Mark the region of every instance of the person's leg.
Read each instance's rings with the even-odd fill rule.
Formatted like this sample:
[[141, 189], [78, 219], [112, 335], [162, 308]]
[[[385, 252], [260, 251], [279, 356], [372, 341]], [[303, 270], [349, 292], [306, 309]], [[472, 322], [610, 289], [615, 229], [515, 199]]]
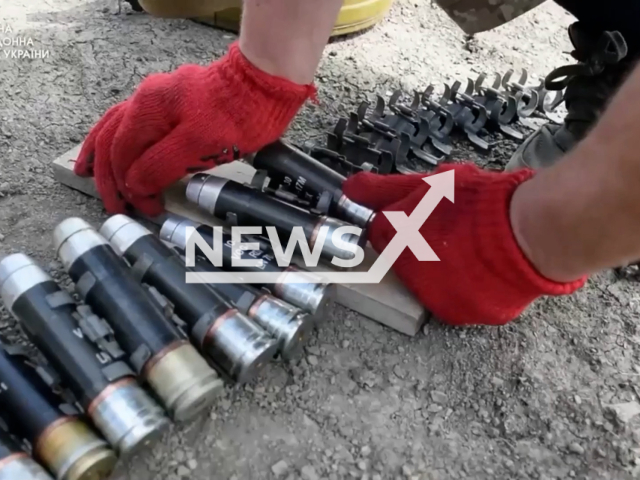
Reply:
[[575, 16], [578, 21], [569, 28], [570, 37], [575, 49], [572, 55], [578, 61], [577, 65], [560, 67], [549, 74], [546, 80], [547, 89], [561, 89], [565, 87], [565, 104], [568, 112], [563, 125], [547, 124], [530, 136], [516, 151], [507, 166], [508, 170], [526, 167], [538, 169], [550, 166], [564, 156], [591, 128], [640, 55], [640, 32], [635, 29], [635, 24], [640, 14], [640, 3], [633, 0], [612, 0], [606, 3], [582, 0], [556, 0], [556, 2]]

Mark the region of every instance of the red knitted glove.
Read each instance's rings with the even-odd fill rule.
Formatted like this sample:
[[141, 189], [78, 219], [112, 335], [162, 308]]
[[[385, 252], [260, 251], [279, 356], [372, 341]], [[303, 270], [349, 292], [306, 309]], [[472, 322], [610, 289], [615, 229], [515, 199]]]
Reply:
[[[405, 248], [393, 267], [399, 278], [433, 314], [450, 325], [465, 325], [478, 324], [499, 325], [507, 323], [517, 317], [532, 301], [543, 295], [562, 295], [572, 293], [584, 284], [586, 278], [563, 284], [543, 278], [524, 256], [513, 234], [509, 217], [510, 200], [517, 186], [532, 177], [533, 171], [523, 170], [512, 173], [497, 173], [482, 171], [472, 164], [441, 166], [434, 174], [454, 170], [454, 203], [443, 198], [419, 230], [440, 260], [419, 262], [409, 248]], [[428, 175], [379, 175], [368, 173], [360, 173], [346, 180], [343, 189], [345, 194], [354, 201], [380, 212], [370, 226], [369, 238], [376, 252], [382, 252], [397, 232], [382, 212], [403, 211], [409, 216], [431, 187], [422, 179]]]
[[111, 108], [89, 133], [75, 166], [74, 172], [81, 176], [95, 176], [96, 186], [107, 210], [113, 213], [124, 211], [127, 203], [150, 215], [157, 215], [163, 211], [160, 192], [189, 173], [205, 170], [256, 151], [280, 137], [304, 102], [315, 95], [314, 86], [295, 84], [288, 80], [270, 75], [253, 66], [243, 55], [236, 43], [224, 57], [208, 66], [184, 65], [172, 73], [155, 74], [147, 77], [129, 99]]

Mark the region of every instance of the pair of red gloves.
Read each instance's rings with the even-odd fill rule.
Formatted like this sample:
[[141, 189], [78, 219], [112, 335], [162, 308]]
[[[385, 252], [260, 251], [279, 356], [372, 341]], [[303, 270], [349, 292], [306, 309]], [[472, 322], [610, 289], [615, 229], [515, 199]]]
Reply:
[[[251, 65], [235, 43], [223, 58], [206, 67], [186, 64], [173, 73], [148, 76], [129, 99], [111, 108], [90, 132], [75, 166], [76, 175], [95, 177], [96, 185], [107, 210], [113, 213], [124, 211], [129, 204], [150, 216], [162, 213], [161, 191], [187, 174], [204, 170], [254, 152], [280, 137], [304, 102], [316, 94], [312, 85], [300, 85], [268, 74]], [[444, 198], [419, 230], [441, 261], [419, 262], [407, 247], [394, 264], [396, 274], [427, 308], [444, 322], [454, 325], [486, 324], [497, 325], [512, 321], [538, 296], [568, 294], [581, 287], [585, 279], [563, 285], [543, 278], [524, 256], [514, 237], [509, 220], [510, 199], [517, 186], [534, 174], [527, 170], [510, 173], [490, 173], [469, 164], [440, 167], [436, 173], [452, 169], [455, 173], [455, 204]], [[430, 188], [421, 175], [380, 175], [361, 173], [348, 179], [343, 192], [353, 200], [377, 211], [401, 211], [409, 215]], [[379, 214], [371, 225], [369, 237], [375, 249], [381, 253], [397, 232], [383, 213]]]

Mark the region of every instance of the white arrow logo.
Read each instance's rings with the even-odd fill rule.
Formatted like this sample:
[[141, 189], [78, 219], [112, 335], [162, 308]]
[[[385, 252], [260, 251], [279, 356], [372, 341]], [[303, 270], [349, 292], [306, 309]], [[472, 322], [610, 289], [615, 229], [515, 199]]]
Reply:
[[[454, 203], [454, 169], [441, 173], [423, 178], [431, 187], [408, 217], [403, 211], [382, 212], [396, 230], [396, 234], [368, 271], [364, 272], [331, 272], [313, 271], [314, 275], [320, 277], [315, 283], [322, 281], [333, 283], [362, 284], [381, 282], [405, 248], [409, 247], [419, 261], [439, 261], [439, 258], [421, 234], [420, 229], [444, 197]], [[240, 276], [233, 272], [206, 273], [202, 272], [189, 272], [186, 279], [187, 283], [251, 283], [264, 284], [282, 282], [281, 273], [257, 272], [243, 272]], [[291, 283], [299, 283], [303, 280], [296, 276], [285, 276], [285, 284], [288, 277], [293, 277]], [[309, 279], [305, 277], [304, 282], [310, 284]]]

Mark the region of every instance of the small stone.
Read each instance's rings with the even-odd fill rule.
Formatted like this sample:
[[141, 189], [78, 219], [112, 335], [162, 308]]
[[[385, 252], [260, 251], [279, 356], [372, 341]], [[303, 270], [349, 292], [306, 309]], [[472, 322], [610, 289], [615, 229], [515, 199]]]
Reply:
[[182, 465], [180, 465], [177, 470], [177, 472], [176, 472], [179, 477], [187, 477], [191, 475], [191, 471], [186, 466]]
[[342, 347], [344, 348], [348, 348], [350, 344], [351, 343], [347, 340], [344, 340], [342, 343]]
[[275, 464], [271, 467], [272, 472], [278, 477], [282, 476], [286, 473], [288, 469], [288, 465], [287, 464], [284, 460], [281, 460]]
[[579, 395], [575, 395], [574, 398], [575, 403], [578, 405], [580, 405], [582, 402], [582, 400], [580, 396]]
[[6, 237], [2, 234], [0, 234], [0, 242], [3, 242], [5, 238]]
[[309, 355], [307, 359], [307, 361], [310, 365], [314, 366], [318, 365], [318, 358], [314, 355]]
[[396, 365], [393, 369], [394, 374], [400, 379], [404, 379], [406, 376], [406, 371], [405, 371], [398, 365]]
[[313, 468], [311, 465], [307, 465], [301, 468], [301, 475], [304, 480], [319, 480], [319, 478], [315, 471], [314, 466]]
[[579, 443], [575, 442], [572, 442], [568, 447], [571, 452], [580, 455], [584, 454], [585, 450], [584, 449]]
[[189, 469], [194, 470], [197, 468], [198, 464], [197, 460], [192, 458], [193, 459], [188, 460], [187, 465]]
[[491, 379], [491, 383], [495, 386], [497, 387], [501, 387], [504, 385], [504, 381], [500, 378], [498, 377], [494, 377]]
[[359, 461], [357, 464], [357, 466], [360, 470], [365, 471], [367, 467], [366, 462], [364, 461]]
[[410, 477], [412, 475], [413, 471], [411, 467], [407, 465], [403, 465], [402, 468], [402, 472], [406, 477]]
[[308, 346], [307, 345], [306, 350], [309, 354], [319, 356], [321, 353], [319, 348], [315, 346]]
[[371, 453], [371, 448], [368, 446], [363, 446], [360, 452], [360, 454], [364, 457], [366, 457], [370, 455]]
[[627, 423], [633, 418], [640, 413], [640, 403], [633, 401], [631, 402], [608, 405], [606, 407], [607, 409], [615, 414], [617, 420], [621, 423]]
[[341, 448], [340, 450], [336, 450], [336, 452], [334, 455], [334, 459], [338, 460], [342, 460], [346, 462], [347, 463], [351, 464], [355, 462], [354, 458], [350, 451], [345, 448]]
[[433, 401], [439, 404], [443, 405], [447, 403], [448, 402], [448, 398], [446, 394], [442, 392], [433, 390], [431, 393], [431, 397]]
[[435, 404], [430, 404], [427, 410], [430, 413], [437, 413], [443, 410], [443, 407], [439, 405]]
[[382, 478], [380, 474], [375, 474], [372, 476], [372, 480], [382, 480]]

